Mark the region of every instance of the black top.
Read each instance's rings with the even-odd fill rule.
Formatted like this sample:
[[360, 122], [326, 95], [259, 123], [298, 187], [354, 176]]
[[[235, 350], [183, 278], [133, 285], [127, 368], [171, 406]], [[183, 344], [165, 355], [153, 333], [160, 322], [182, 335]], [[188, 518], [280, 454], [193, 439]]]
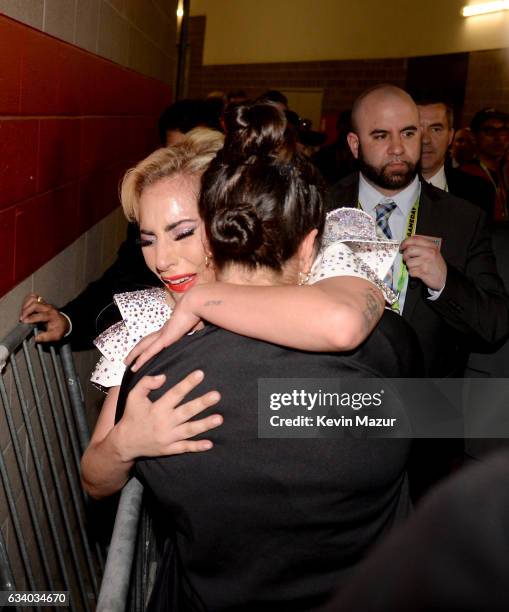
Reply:
[[[163, 351], [136, 374], [125, 374], [118, 403], [118, 417], [122, 414], [128, 390], [145, 374], [166, 373], [165, 387], [154, 394], [154, 398], [197, 367], [205, 371], [205, 381], [192, 393], [196, 395], [215, 388], [223, 395], [218, 409], [224, 416], [224, 425], [209, 434], [215, 445], [210, 452], [139, 460], [134, 471], [146, 487], [152, 491], [165, 526], [176, 546], [168, 549], [155, 587], [152, 602], [153, 609], [204, 610], [309, 610], [323, 603], [383, 533], [407, 514], [409, 507], [405, 469], [410, 441], [401, 439], [259, 439], [257, 420], [258, 378], [402, 377], [419, 375], [419, 346], [407, 323], [387, 310], [381, 324], [359, 350], [348, 354], [320, 354], [298, 351], [251, 339], [210, 326]], [[180, 566], [181, 573], [176, 590], [170, 582]]]
[[473, 203], [478, 206], [486, 213], [487, 218], [491, 223], [494, 219], [495, 190], [491, 184], [481, 178], [451, 167], [446, 164], [445, 169], [446, 178], [449, 192], [458, 197]]

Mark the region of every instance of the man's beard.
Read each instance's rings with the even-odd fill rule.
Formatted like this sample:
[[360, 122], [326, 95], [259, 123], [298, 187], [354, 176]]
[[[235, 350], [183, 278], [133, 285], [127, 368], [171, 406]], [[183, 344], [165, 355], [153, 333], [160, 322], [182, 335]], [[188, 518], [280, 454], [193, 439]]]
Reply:
[[369, 164], [364, 157], [361, 147], [359, 147], [359, 155], [358, 160], [360, 172], [375, 185], [382, 188], [391, 190], [398, 189], [402, 189], [408, 186], [414, 179], [418, 172], [417, 165], [405, 160], [398, 160], [398, 162], [405, 164], [406, 170], [401, 170], [396, 173], [386, 170], [391, 163], [385, 164], [382, 168], [378, 168]]

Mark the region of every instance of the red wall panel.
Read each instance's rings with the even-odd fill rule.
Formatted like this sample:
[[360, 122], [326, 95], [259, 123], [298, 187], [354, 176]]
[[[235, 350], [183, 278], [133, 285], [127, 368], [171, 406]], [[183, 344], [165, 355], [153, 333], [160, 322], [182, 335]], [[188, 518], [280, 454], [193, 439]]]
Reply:
[[167, 85], [0, 15], [0, 296], [28, 276], [119, 205], [118, 184], [124, 170], [157, 147], [157, 118], [171, 100], [171, 90]]
[[20, 114], [29, 115], [55, 115], [59, 114], [57, 99], [59, 80], [61, 76], [61, 58], [64, 52], [64, 47], [51, 37], [35, 31], [27, 29], [23, 37], [23, 47], [21, 69], [21, 87]]
[[0, 212], [0, 294], [4, 293], [14, 285], [14, 256], [15, 234], [15, 220], [14, 209], [12, 209]]
[[73, 183], [67, 186], [57, 189], [18, 204], [15, 209], [15, 282], [19, 282], [71, 243], [77, 235], [78, 183]]
[[80, 143], [81, 137], [80, 120], [76, 118], [61, 118], [55, 119], [49, 118], [39, 121], [39, 134], [37, 192], [43, 192], [76, 179], [79, 177], [80, 161]]
[[39, 124], [38, 120], [4, 120], [0, 119], [0, 209], [5, 208], [20, 200], [31, 197], [36, 191], [38, 134]]
[[127, 168], [127, 164], [117, 164], [106, 168], [102, 168], [84, 178], [79, 185], [78, 228], [80, 234], [86, 231], [96, 223], [106, 214], [112, 211], [119, 205], [118, 188], [119, 184], [124, 173]]
[[20, 80], [21, 70], [21, 62], [23, 43], [23, 27], [0, 19], [0, 114], [17, 114], [19, 109]]

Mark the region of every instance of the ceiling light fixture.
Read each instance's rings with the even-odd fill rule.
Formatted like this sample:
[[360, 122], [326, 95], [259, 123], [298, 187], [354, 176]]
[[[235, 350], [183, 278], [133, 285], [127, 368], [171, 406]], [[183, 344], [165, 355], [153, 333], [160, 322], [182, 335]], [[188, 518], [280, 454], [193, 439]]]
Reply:
[[474, 16], [507, 10], [509, 10], [509, 0], [499, 0], [477, 4], [468, 5], [463, 7], [462, 12], [463, 17], [469, 17]]

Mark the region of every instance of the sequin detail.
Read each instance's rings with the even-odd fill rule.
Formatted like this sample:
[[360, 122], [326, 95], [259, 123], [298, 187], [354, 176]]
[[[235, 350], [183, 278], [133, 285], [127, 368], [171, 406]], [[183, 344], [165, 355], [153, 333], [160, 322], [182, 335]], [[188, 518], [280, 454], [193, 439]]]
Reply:
[[370, 281], [380, 288], [387, 302], [391, 305], [397, 301], [397, 295], [383, 280], [393, 264], [399, 249], [399, 242], [392, 240], [384, 240], [377, 237], [375, 223], [371, 216], [359, 209], [347, 208], [340, 208], [328, 213], [326, 220], [322, 242], [322, 248], [312, 267], [308, 285], [324, 279], [339, 276], [356, 276]]
[[95, 368], [91, 378], [92, 383], [107, 388], [120, 385], [125, 369], [123, 361], [132, 348], [145, 336], [160, 329], [171, 315], [171, 309], [165, 301], [166, 295], [165, 290], [157, 288], [116, 294], [114, 298], [123, 319], [106, 330], [95, 339], [94, 343], [101, 352], [102, 356]]

